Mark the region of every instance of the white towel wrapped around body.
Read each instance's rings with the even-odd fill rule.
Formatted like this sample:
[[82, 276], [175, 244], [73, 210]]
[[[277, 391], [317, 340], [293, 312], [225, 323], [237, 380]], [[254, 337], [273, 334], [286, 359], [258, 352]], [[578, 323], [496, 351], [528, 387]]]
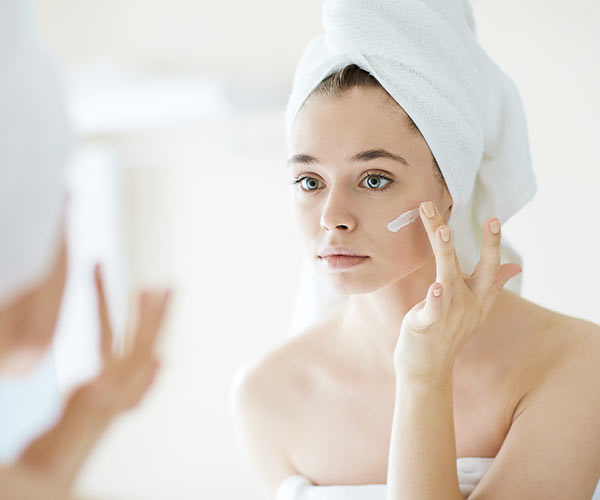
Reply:
[[[453, 203], [449, 224], [463, 273], [471, 274], [480, 256], [483, 224], [488, 217], [498, 217], [503, 224], [535, 195], [537, 186], [531, 163], [525, 115], [518, 91], [511, 79], [490, 59], [476, 39], [472, 8], [465, 0], [325, 0], [322, 14], [325, 31], [307, 45], [298, 64], [285, 113], [286, 135], [289, 149], [293, 123], [302, 104], [323, 79], [350, 64], [355, 64], [372, 74], [417, 125], [437, 162], [446, 181]], [[521, 257], [503, 236], [501, 256], [503, 262], [523, 263]], [[522, 274], [508, 282], [506, 288], [520, 293]], [[323, 292], [337, 302], [334, 292]], [[300, 295], [312, 293], [309, 286], [306, 291], [299, 290]], [[299, 297], [297, 309], [305, 306]], [[304, 308], [305, 321], [310, 313]]]
[[[383, 484], [355, 485], [351, 486], [315, 486], [306, 478], [300, 475], [287, 477], [280, 485], [273, 500], [387, 500], [387, 486]], [[467, 498], [472, 492], [492, 463], [494, 458], [480, 457], [462, 457], [457, 459], [457, 471], [460, 489], [463, 498]]]

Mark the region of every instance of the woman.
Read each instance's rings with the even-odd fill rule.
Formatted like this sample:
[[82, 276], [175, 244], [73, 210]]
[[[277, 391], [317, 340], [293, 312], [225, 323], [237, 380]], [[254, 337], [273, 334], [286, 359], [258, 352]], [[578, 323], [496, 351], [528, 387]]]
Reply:
[[[600, 328], [595, 324], [554, 312], [524, 299], [503, 286], [522, 270], [517, 263], [500, 264], [503, 257], [519, 258], [501, 238], [501, 225], [533, 196], [536, 187], [530, 168], [525, 124], [518, 92], [475, 42], [471, 7], [460, 2], [381, 1], [375, 5], [345, 0], [324, 3], [325, 36], [311, 42], [299, 63], [287, 111], [289, 160], [294, 212], [311, 261], [329, 289], [349, 297], [307, 329], [240, 373], [232, 393], [234, 415], [242, 444], [269, 497], [280, 499], [358, 498], [365, 499], [590, 498], [600, 475], [600, 393], [597, 389]], [[394, 232], [387, 225], [406, 213], [418, 216]]]
[[[56, 72], [27, 25], [25, 3], [16, 1], [0, 3], [0, 106], [2, 118], [0, 122], [0, 254], [0, 375], [18, 376], [31, 370], [51, 345], [64, 289], [67, 270], [67, 249], [64, 226], [66, 198], [64, 172], [68, 157], [69, 135]], [[138, 321], [132, 346], [123, 357], [112, 353], [113, 334], [109, 324], [100, 268], [96, 266], [94, 277], [97, 292], [103, 365], [98, 376], [77, 389], [68, 400], [62, 415], [54, 427], [28, 445], [14, 464], [0, 468], [0, 498], [21, 499], [62, 499], [68, 497], [73, 481], [93, 446], [113, 419], [138, 403], [149, 387], [158, 367], [155, 345], [168, 300], [168, 293], [141, 293], [139, 300]]]

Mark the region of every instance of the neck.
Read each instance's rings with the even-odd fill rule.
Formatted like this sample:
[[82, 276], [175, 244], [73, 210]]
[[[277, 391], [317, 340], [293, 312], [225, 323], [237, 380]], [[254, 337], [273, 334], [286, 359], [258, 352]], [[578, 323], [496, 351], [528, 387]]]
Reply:
[[344, 330], [353, 337], [353, 341], [367, 364], [390, 370], [394, 370], [393, 359], [394, 350], [398, 340], [403, 320], [407, 312], [416, 304], [426, 297], [428, 288], [436, 279], [436, 268], [435, 259], [433, 255], [430, 260], [410, 274], [371, 293], [365, 294], [351, 295], [347, 301], [348, 311], [347, 320]]

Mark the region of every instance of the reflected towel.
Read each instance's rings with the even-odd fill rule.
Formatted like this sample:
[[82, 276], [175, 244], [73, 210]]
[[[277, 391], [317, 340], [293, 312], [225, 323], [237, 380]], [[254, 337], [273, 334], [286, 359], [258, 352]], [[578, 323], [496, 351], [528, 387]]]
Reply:
[[0, 3], [0, 249], [0, 306], [39, 282], [50, 269], [55, 260], [59, 246], [65, 202], [64, 178], [71, 138], [58, 74], [53, 62], [35, 37], [33, 17], [28, 15], [28, 2], [5, 0]]

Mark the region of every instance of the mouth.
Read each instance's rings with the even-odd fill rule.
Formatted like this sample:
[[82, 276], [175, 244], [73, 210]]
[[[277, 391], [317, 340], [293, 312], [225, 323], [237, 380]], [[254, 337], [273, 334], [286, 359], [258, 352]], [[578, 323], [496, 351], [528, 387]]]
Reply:
[[320, 261], [329, 269], [347, 269], [353, 267], [362, 263], [368, 259], [368, 256], [346, 255], [341, 254], [337, 255], [333, 254], [332, 255], [322, 256], [319, 257]]

